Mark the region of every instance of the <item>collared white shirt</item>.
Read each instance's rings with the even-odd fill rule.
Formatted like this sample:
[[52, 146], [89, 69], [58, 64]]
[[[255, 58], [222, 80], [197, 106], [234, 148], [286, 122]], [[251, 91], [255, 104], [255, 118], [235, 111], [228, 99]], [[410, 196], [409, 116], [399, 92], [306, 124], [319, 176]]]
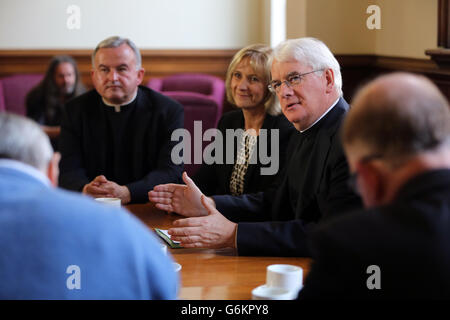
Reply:
[[8, 159], [0, 159], [0, 169], [3, 168], [12, 169], [26, 174], [32, 177], [41, 182], [46, 186], [50, 187], [51, 183], [47, 176], [40, 171], [33, 167], [27, 164], [23, 163], [19, 161]]
[[307, 128], [303, 130], [299, 131], [302, 133], [306, 131], [312, 127], [322, 119], [328, 112], [332, 110], [332, 109], [338, 102], [340, 98], [339, 96], [338, 98], [324, 113], [312, 124]]

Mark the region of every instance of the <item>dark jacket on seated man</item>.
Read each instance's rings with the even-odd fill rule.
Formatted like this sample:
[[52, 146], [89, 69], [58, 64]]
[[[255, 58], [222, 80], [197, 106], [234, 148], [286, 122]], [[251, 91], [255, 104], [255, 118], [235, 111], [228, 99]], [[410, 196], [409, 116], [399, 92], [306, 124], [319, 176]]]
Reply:
[[298, 298], [305, 299], [413, 299], [450, 299], [450, 110], [447, 100], [436, 85], [425, 77], [404, 73], [391, 73], [379, 77], [360, 89], [353, 99], [352, 107], [345, 120], [341, 134], [342, 141], [352, 174], [351, 185], [362, 197], [366, 210], [356, 211], [329, 221], [316, 229], [310, 239], [314, 262]]
[[184, 113], [183, 108], [180, 104], [169, 98], [148, 88], [140, 86], [135, 100], [125, 106], [121, 106], [120, 112], [115, 112], [114, 107], [105, 105], [96, 90], [92, 90], [79, 97], [74, 99], [67, 104], [65, 109], [61, 127], [60, 148], [62, 156], [60, 167], [60, 186], [72, 190], [81, 191], [84, 185], [90, 182], [98, 175], [103, 175], [108, 179], [127, 186], [131, 195], [131, 202], [144, 202], [148, 200], [147, 194], [155, 185], [179, 181], [183, 169], [183, 165], [175, 165], [171, 160], [171, 149], [180, 141], [171, 141], [171, 136], [173, 131], [184, 126]]
[[[384, 298], [450, 298], [450, 170], [445, 169], [428, 172], [416, 177], [403, 186], [392, 204], [373, 209], [344, 216], [319, 228], [312, 237], [313, 249], [316, 263], [307, 277], [304, 288], [300, 293], [299, 298], [306, 299], [348, 298], [353, 299]], [[379, 288], [373, 287], [377, 284], [375, 279], [377, 270], [368, 268], [373, 265], [379, 268]]]
[[[225, 164], [226, 156], [226, 147], [229, 142], [226, 138], [226, 129], [244, 129], [245, 122], [242, 110], [234, 110], [223, 115], [219, 121], [218, 128], [224, 139], [224, 149], [223, 154], [224, 164], [203, 164], [193, 178], [194, 181], [204, 194], [209, 195], [231, 194], [230, 187], [230, 182], [234, 165], [238, 151], [238, 145], [239, 141], [234, 140], [234, 163], [230, 164]], [[279, 152], [278, 156], [279, 162], [278, 172], [281, 172], [286, 160], [286, 151], [289, 140], [292, 134], [296, 131], [292, 124], [282, 115], [273, 116], [267, 113], [261, 129], [267, 130], [267, 154], [272, 160], [276, 155], [272, 154], [271, 139], [271, 129], [279, 129], [279, 140], [277, 141], [279, 148]], [[272, 164], [263, 165], [258, 157], [258, 162], [254, 164], [249, 164], [244, 180], [244, 193], [254, 193], [266, 190], [275, 180], [278, 174], [268, 175], [261, 175], [260, 171], [262, 167], [268, 167]], [[259, 150], [259, 136], [256, 143]]]
[[292, 136], [287, 151], [289, 157], [283, 173], [279, 177], [273, 187], [264, 192], [236, 197], [223, 195], [213, 197], [218, 211], [234, 222], [239, 222], [237, 232], [237, 247], [240, 255], [307, 256], [311, 255], [306, 240], [309, 232], [320, 221], [325, 220], [329, 217], [362, 206], [360, 198], [348, 187], [347, 182], [349, 175], [348, 165], [339, 139], [338, 130], [349, 107], [343, 98], [340, 98], [336, 105], [315, 125], [302, 133], [297, 131]]

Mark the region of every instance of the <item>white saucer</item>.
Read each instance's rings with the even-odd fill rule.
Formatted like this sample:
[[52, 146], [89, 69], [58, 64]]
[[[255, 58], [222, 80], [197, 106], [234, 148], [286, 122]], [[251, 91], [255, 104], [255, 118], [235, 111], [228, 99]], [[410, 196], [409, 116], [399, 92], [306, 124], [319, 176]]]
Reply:
[[180, 271], [182, 267], [181, 265], [177, 263], [173, 263], [174, 269], [175, 272], [179, 272]]
[[296, 299], [298, 293], [294, 291], [282, 288], [276, 287], [269, 287], [266, 285], [262, 285], [252, 290], [252, 299], [255, 300], [291, 300]]

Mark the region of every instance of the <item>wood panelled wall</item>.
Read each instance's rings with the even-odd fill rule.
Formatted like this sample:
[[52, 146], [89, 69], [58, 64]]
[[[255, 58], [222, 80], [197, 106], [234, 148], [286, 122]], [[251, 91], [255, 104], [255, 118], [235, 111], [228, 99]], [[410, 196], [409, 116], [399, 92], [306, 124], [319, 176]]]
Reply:
[[[344, 95], [349, 102], [358, 87], [380, 74], [395, 71], [404, 71], [422, 74], [428, 77], [437, 84], [444, 94], [450, 99], [450, 67], [438, 66], [433, 60], [378, 56], [374, 55], [336, 55], [342, 69]], [[195, 72], [211, 74], [224, 78], [229, 63], [233, 55], [238, 50], [141, 50], [143, 65], [146, 71], [144, 81], [144, 85], [151, 77], [163, 77], [171, 74], [185, 72]], [[91, 66], [91, 50], [0, 50], [0, 77], [18, 73], [44, 73], [52, 56], [60, 54], [68, 54], [76, 59], [84, 82], [87, 87], [93, 87], [90, 76]]]
[[342, 70], [344, 96], [345, 95], [347, 101], [351, 101], [354, 94], [357, 89], [372, 79], [381, 74], [398, 71], [409, 72], [424, 75], [433, 81], [440, 89], [445, 96], [450, 100], [450, 67], [439, 65], [432, 60], [426, 59], [419, 59], [396, 57], [391, 57], [371, 55], [336, 55]]
[[[232, 57], [237, 50], [141, 50], [142, 60], [142, 65], [146, 71], [144, 79], [144, 85], [151, 77], [163, 77], [175, 73], [194, 72], [211, 74], [224, 78], [229, 63]], [[91, 67], [91, 50], [0, 50], [0, 77], [12, 74], [21, 73], [45, 73], [48, 64], [52, 57], [56, 55], [70, 55], [76, 60], [84, 83], [87, 87], [92, 87], [92, 82], [90, 77]]]

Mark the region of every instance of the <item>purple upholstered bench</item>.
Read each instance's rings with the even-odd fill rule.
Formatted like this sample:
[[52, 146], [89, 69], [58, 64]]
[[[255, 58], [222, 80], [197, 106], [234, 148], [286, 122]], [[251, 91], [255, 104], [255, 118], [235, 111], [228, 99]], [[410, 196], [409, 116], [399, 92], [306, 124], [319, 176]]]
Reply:
[[221, 79], [212, 75], [195, 73], [181, 73], [163, 78], [154, 78], [149, 80], [147, 86], [152, 89], [163, 93], [168, 92], [192, 92], [201, 94], [215, 101], [217, 105], [217, 112], [214, 121], [214, 126], [216, 126], [222, 114], [225, 95], [225, 82]]
[[[26, 115], [26, 111], [25, 98], [29, 91], [43, 79], [43, 74], [17, 74], [15, 75], [8, 76], [0, 79], [0, 92], [3, 91], [3, 98], [4, 108], [6, 111], [22, 115]], [[0, 102], [0, 111], [1, 107], [2, 102]]]
[[[175, 92], [161, 92], [165, 95], [179, 102], [184, 108], [184, 128], [190, 132], [191, 136], [191, 144], [190, 148], [191, 152], [191, 164], [185, 164], [185, 170], [190, 177], [197, 171], [201, 164], [194, 164], [194, 121], [201, 121], [201, 126], [202, 128], [201, 137], [195, 137], [201, 140], [204, 132], [208, 129], [216, 127], [216, 119], [218, 108], [216, 101], [202, 94], [190, 92], [173, 91]], [[210, 141], [202, 142], [202, 151]]]

